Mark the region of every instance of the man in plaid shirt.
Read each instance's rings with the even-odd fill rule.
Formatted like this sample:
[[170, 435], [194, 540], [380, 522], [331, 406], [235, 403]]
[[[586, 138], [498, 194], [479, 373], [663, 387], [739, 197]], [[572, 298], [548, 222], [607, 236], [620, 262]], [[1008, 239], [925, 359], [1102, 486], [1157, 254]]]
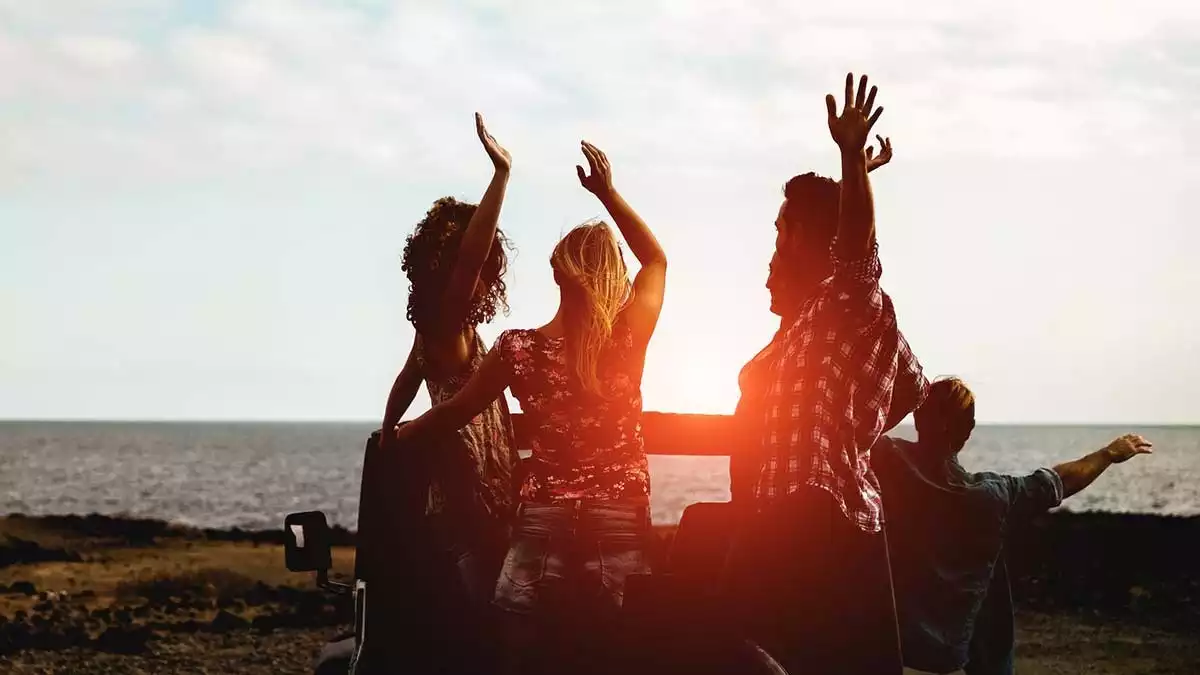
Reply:
[[761, 469], [752, 488], [756, 517], [737, 542], [732, 560], [741, 599], [747, 601], [746, 627], [790, 672], [900, 674], [902, 667], [879, 486], [870, 466], [870, 448], [882, 434], [920, 404], [930, 386], [897, 326], [892, 300], [880, 288], [881, 267], [875, 242], [873, 201], [867, 176], [870, 160], [865, 141], [883, 109], [874, 107], [876, 91], [863, 75], [855, 94], [852, 74], [847, 76], [844, 109], [838, 114], [833, 96], [827, 96], [828, 125], [842, 153], [841, 185], [809, 173], [789, 181], [776, 225], [778, 230], [770, 280], [773, 310], [788, 318], [773, 342], [748, 364], [741, 374], [742, 395], [738, 415], [745, 423]]

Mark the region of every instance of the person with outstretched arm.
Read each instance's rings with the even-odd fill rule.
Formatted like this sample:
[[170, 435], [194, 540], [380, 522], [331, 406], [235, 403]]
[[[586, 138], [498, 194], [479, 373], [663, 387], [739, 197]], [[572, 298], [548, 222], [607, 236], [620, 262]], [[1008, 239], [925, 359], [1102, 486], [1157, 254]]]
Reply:
[[1018, 475], [965, 471], [958, 459], [975, 426], [975, 397], [965, 383], [955, 377], [935, 381], [923, 405], [913, 414], [918, 436], [916, 443], [885, 435], [872, 450], [872, 461], [882, 488], [905, 666], [924, 672], [949, 673], [964, 669], [968, 675], [1011, 675], [1013, 669], [1014, 631], [1010, 589], [1002, 553], [1009, 530], [1054, 507], [1090, 486], [1110, 466], [1153, 451], [1150, 443], [1137, 434], [1127, 434], [1078, 459]]

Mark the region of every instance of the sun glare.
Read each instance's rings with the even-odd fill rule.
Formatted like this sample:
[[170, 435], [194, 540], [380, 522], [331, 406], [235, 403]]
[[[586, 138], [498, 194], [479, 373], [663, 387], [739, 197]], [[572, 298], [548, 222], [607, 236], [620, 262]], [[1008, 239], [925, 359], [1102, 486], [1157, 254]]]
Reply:
[[733, 414], [738, 399], [737, 372], [745, 359], [742, 355], [725, 352], [708, 352], [694, 342], [690, 348], [660, 348], [653, 362], [648, 358], [643, 384], [644, 409], [650, 411], [704, 414]]

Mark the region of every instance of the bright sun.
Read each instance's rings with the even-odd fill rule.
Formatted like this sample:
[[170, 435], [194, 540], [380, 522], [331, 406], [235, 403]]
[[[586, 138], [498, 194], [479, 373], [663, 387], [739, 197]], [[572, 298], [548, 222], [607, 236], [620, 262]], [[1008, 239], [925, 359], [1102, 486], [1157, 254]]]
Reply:
[[737, 374], [742, 363], [738, 355], [722, 352], [705, 352], [701, 346], [693, 343], [690, 348], [660, 348], [648, 355], [643, 381], [644, 411], [713, 414], [732, 414], [738, 399]]

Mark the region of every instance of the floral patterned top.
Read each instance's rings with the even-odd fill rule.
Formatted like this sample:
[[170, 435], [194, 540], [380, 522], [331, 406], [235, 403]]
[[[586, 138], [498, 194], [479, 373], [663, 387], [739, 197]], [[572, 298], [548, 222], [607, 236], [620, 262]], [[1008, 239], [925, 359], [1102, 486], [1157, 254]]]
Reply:
[[631, 332], [623, 321], [617, 321], [610, 347], [600, 361], [600, 378], [611, 394], [607, 399], [584, 391], [567, 364], [565, 339], [547, 336], [533, 329], [508, 330], [501, 334], [494, 348], [512, 372], [510, 388], [530, 422], [532, 458], [526, 462], [526, 477], [520, 489], [521, 500], [546, 501], [567, 499], [642, 500], [649, 498], [649, 472], [641, 426], [642, 405], [640, 364]]
[[[520, 458], [517, 451], [507, 399], [502, 395], [469, 423], [438, 443], [444, 445], [429, 455], [438, 458], [432, 472], [426, 515], [448, 513], [473, 518], [482, 512], [503, 521], [515, 508], [516, 481], [520, 473]], [[439, 379], [429, 375], [422, 348], [418, 346], [416, 357], [426, 375], [425, 382], [432, 406], [453, 398], [478, 369], [488, 349], [476, 331], [474, 337], [473, 354], [467, 366], [459, 374]]]

